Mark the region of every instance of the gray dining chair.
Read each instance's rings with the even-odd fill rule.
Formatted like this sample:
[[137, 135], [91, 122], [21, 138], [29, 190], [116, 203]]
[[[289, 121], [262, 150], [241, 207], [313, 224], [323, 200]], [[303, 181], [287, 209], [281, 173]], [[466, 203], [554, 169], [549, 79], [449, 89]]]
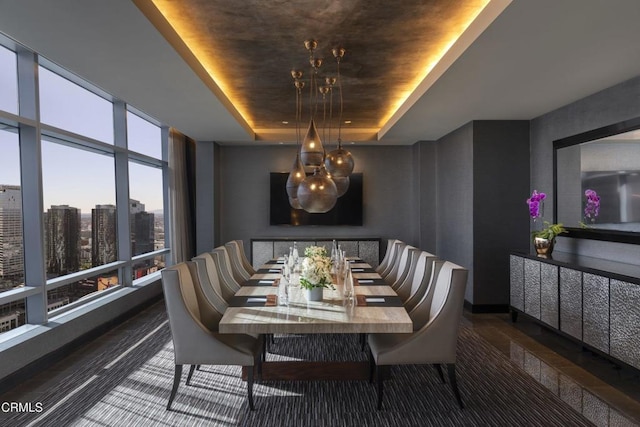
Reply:
[[204, 295], [209, 302], [219, 313], [224, 314], [224, 313], [228, 307], [228, 301], [224, 298], [218, 270], [215, 264], [213, 253], [205, 252], [193, 258], [192, 260], [196, 265], [199, 282], [203, 290]]
[[241, 251], [237, 241], [232, 241], [225, 243], [224, 247], [228, 250], [227, 251], [230, 262], [231, 269], [234, 277], [238, 283], [242, 283], [250, 279], [251, 275], [255, 273], [248, 272], [243, 264]]
[[262, 339], [242, 334], [221, 334], [212, 330], [219, 321], [213, 310], [207, 310], [203, 295], [198, 291], [199, 287], [195, 262], [184, 262], [161, 271], [162, 283], [174, 350], [174, 361], [175, 367], [173, 384], [166, 410], [170, 410], [180, 383], [183, 365], [187, 364], [192, 365], [186, 382], [188, 386], [196, 366], [203, 365], [232, 365], [245, 367], [247, 374], [247, 395], [250, 410], [254, 410], [253, 391], [254, 375], [253, 371], [256, 364], [260, 373]]
[[410, 263], [413, 258], [417, 258], [417, 256], [421, 250], [410, 245], [404, 245], [398, 256], [393, 267], [389, 273], [384, 279], [388, 285], [395, 289], [400, 285], [407, 275], [410, 268]]
[[395, 242], [399, 242], [399, 240], [395, 239], [388, 239], [387, 241], [387, 245], [384, 257], [383, 258], [379, 265], [374, 269], [380, 274], [385, 271], [392, 257], [393, 250], [393, 246]]
[[422, 364], [438, 365], [446, 364], [451, 385], [460, 408], [464, 407], [457, 385], [455, 372], [456, 354], [456, 348], [460, 321], [462, 314], [468, 270], [450, 262], [445, 262], [440, 270], [435, 285], [428, 322], [421, 329], [409, 334], [369, 334], [368, 341], [370, 352], [370, 379], [373, 379], [374, 369], [377, 377], [377, 408], [382, 409], [383, 389], [384, 378], [389, 374], [391, 365]]
[[430, 283], [433, 262], [438, 258], [434, 255], [424, 251], [420, 251], [406, 278], [400, 286], [396, 288], [396, 292], [402, 300], [408, 312], [421, 300]]
[[214, 249], [211, 253], [213, 257], [215, 266], [218, 273], [223, 297], [228, 303], [230, 300], [241, 287], [240, 281], [239, 283], [232, 275], [230, 262], [226, 248], [223, 245]]
[[425, 275], [426, 286], [423, 295], [414, 307], [409, 307], [405, 303], [405, 307], [412, 321], [414, 331], [420, 330], [423, 326], [427, 324], [431, 316], [431, 310], [433, 297], [435, 290], [435, 286], [441, 270], [446, 261], [436, 259], [432, 261], [432, 266], [428, 276]]
[[400, 254], [406, 245], [404, 242], [397, 240], [393, 245], [391, 249], [391, 253], [388, 265], [382, 272], [378, 272], [385, 281], [387, 277], [396, 266], [396, 264], [400, 258]]
[[244, 268], [249, 274], [250, 276], [256, 273], [256, 271], [246, 256], [244, 249], [243, 240], [233, 240], [228, 243], [233, 243], [234, 241], [237, 246], [241, 261]]

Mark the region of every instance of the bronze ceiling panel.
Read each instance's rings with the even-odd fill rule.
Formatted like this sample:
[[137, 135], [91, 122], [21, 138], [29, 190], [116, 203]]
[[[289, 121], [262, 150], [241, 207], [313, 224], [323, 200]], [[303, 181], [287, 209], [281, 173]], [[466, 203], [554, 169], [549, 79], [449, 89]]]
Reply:
[[[340, 45], [347, 50], [341, 66], [344, 100], [343, 120], [351, 120], [354, 128], [379, 129], [420, 82], [429, 67], [440, 58], [444, 49], [458, 37], [489, 0], [410, 0], [398, 2], [384, 0], [293, 0], [251, 0], [240, 2], [225, 0], [152, 0], [154, 4], [235, 106], [253, 130], [292, 128], [295, 117], [295, 94], [290, 69], [302, 69], [306, 80], [310, 74], [308, 53], [304, 47], [304, 40], [311, 38], [318, 40], [316, 56], [325, 58], [319, 74], [334, 76], [337, 68], [330, 48]], [[303, 126], [306, 130], [309, 114], [309, 86], [307, 82], [303, 100]], [[337, 111], [337, 96], [334, 94], [334, 112]], [[322, 105], [318, 114], [322, 117]]]

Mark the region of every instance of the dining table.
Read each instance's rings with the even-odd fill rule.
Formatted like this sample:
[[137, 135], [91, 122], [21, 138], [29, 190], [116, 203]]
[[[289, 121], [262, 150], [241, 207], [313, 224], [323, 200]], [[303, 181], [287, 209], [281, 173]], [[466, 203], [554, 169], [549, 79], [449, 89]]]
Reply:
[[[335, 283], [324, 289], [321, 301], [307, 301], [303, 288], [295, 283], [283, 282], [283, 258], [267, 261], [240, 288], [231, 299], [219, 325], [219, 333], [242, 334], [264, 334], [268, 337], [283, 334], [357, 334], [361, 337], [368, 333], [413, 333], [413, 324], [399, 296], [370, 265], [356, 258], [348, 259], [353, 279], [353, 296], [345, 298], [344, 285]], [[342, 362], [297, 360], [293, 361], [264, 361], [262, 368], [262, 380], [330, 379], [335, 380], [368, 379], [368, 364], [362, 361]]]

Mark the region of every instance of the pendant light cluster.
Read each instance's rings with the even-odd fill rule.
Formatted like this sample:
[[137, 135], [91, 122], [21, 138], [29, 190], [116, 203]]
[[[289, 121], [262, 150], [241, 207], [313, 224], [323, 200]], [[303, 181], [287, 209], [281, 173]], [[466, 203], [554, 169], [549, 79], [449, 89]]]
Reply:
[[[305, 46], [309, 53], [309, 59], [311, 70], [309, 89], [310, 97], [309, 107], [310, 115], [309, 127], [303, 140], [300, 145], [300, 125], [302, 113], [302, 93], [305, 83], [302, 79], [303, 72], [295, 70], [291, 71], [296, 91], [296, 139], [298, 148], [294, 164], [287, 181], [286, 188], [291, 206], [296, 209], [303, 209], [310, 213], [325, 213], [329, 211], [335, 206], [337, 198], [345, 194], [349, 186], [349, 176], [352, 172], [354, 167], [354, 161], [350, 152], [342, 148], [341, 135], [341, 130], [343, 106], [342, 87], [340, 75], [340, 63], [345, 53], [345, 49], [340, 47], [332, 49], [337, 65], [337, 78], [329, 77], [325, 78], [326, 85], [318, 86], [318, 72], [323, 60], [315, 57], [315, 50], [318, 42], [314, 40], [306, 40]], [[337, 82], [340, 99], [340, 110], [338, 128], [337, 148], [326, 154], [321, 138], [316, 126], [315, 117], [317, 109], [318, 94], [322, 94], [324, 111], [323, 136], [327, 127], [326, 120], [326, 94], [330, 93], [329, 140], [331, 139], [331, 125], [333, 109], [333, 88]], [[313, 175], [306, 176], [305, 168], [313, 170]]]

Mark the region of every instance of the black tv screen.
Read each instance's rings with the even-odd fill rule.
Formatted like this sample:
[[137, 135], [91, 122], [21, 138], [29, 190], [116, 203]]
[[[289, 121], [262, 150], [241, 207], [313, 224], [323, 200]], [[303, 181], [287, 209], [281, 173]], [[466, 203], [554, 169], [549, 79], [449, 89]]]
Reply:
[[329, 212], [321, 214], [309, 213], [301, 209], [294, 209], [290, 206], [286, 188], [286, 184], [289, 173], [281, 173], [271, 172], [270, 177], [270, 225], [291, 225], [295, 226], [314, 225], [342, 225], [363, 226], [363, 186], [362, 173], [353, 173], [350, 177], [350, 184], [346, 193], [337, 199], [336, 205]]

